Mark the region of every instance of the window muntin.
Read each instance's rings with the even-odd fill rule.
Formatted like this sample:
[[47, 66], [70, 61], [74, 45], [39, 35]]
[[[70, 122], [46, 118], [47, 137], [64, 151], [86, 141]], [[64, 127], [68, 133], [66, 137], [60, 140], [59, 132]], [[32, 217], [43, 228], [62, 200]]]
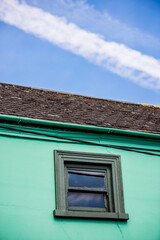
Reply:
[[120, 156], [103, 154], [98, 154], [75, 152], [64, 151], [57, 150], [55, 153], [55, 169], [56, 191], [56, 208], [54, 212], [54, 217], [65, 217], [88, 218], [113, 219], [128, 220], [128, 214], [125, 213], [124, 208], [123, 191], [121, 169]]

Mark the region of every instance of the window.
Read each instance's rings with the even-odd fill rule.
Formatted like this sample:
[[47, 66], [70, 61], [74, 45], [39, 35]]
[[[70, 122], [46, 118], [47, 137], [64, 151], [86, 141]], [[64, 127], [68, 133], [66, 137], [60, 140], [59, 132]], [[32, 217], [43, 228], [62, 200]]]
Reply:
[[56, 194], [56, 210], [54, 210], [54, 217], [65, 217], [86, 218], [107, 219], [128, 220], [128, 214], [126, 214], [124, 209], [123, 190], [122, 182], [121, 165], [120, 156], [114, 155], [95, 154], [89, 153], [77, 152], [63, 151], [55, 150], [55, 172]]

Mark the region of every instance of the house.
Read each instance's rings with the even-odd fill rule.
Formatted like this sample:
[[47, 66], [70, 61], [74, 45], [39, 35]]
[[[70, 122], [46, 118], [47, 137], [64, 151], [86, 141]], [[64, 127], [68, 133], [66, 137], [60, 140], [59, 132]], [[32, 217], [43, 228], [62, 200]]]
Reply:
[[107, 100], [47, 90], [0, 83], [0, 90], [0, 213], [0, 240], [37, 240], [48, 240], [53, 239], [58, 240], [81, 239], [138, 240], [136, 239], [155, 240], [160, 239], [160, 153], [160, 107]]

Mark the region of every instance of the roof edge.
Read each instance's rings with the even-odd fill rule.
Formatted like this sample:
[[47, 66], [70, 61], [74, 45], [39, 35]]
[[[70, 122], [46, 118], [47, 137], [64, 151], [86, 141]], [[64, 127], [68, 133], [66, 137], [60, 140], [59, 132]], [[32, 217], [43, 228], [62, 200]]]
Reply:
[[30, 118], [20, 117], [8, 115], [4, 115], [0, 114], [0, 120], [4, 120], [9, 122], [12, 121], [17, 122], [17, 124], [23, 123], [34, 124], [38, 125], [58, 127], [63, 128], [76, 129], [88, 131], [100, 132], [112, 134], [126, 135], [143, 137], [146, 138], [153, 138], [160, 139], [160, 134], [147, 133], [143, 132], [126, 130], [111, 128], [101, 127], [85, 125], [74, 124], [70, 123], [54, 122], [46, 120], [34, 119]]
[[2, 83], [1, 81], [0, 85], [7, 86], [19, 87], [32, 89], [33, 90], [37, 90], [47, 92], [54, 92], [58, 94], [70, 95], [87, 98], [88, 99], [93, 99], [98, 100], [107, 101], [115, 103], [121, 103], [125, 104], [134, 105], [140, 106], [148, 108], [156, 108], [160, 109], [160, 106], [152, 104], [141, 103], [137, 103], [125, 101], [109, 99], [97, 97], [84, 95], [82, 94], [72, 93], [66, 92], [55, 90], [42, 88], [40, 87], [41, 88], [36, 87], [28, 86], [21, 85], [9, 83]]

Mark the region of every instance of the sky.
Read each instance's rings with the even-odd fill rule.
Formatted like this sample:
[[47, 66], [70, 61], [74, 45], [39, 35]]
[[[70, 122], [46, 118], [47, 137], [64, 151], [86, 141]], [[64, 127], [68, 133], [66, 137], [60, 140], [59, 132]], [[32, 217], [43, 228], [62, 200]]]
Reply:
[[160, 106], [160, 0], [88, 0], [0, 0], [0, 82], [20, 85], [72, 93], [127, 102], [151, 104]]

